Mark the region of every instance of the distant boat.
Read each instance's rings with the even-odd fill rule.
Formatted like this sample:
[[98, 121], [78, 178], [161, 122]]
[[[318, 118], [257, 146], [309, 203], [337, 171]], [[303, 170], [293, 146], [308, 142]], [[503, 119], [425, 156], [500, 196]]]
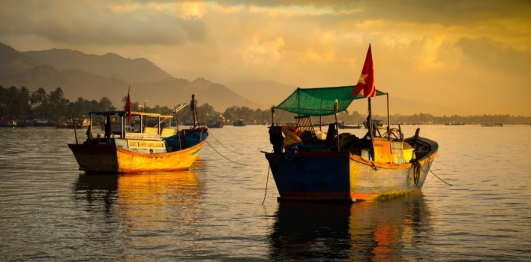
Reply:
[[34, 120], [33, 125], [36, 127], [54, 127], [57, 125], [53, 121], [45, 119]]
[[223, 128], [225, 119], [221, 113], [218, 113], [213, 115], [217, 115], [217, 117], [215, 116], [211, 118], [207, 121], [207, 127], [210, 128]]
[[23, 121], [18, 121], [18, 122], [14, 120], [9, 120], [2, 122], [0, 125], [2, 127], [7, 127], [11, 128], [18, 127], [23, 127], [25, 126], [25, 122]]
[[76, 122], [74, 126], [74, 121], [70, 120], [68, 120], [56, 123], [56, 128], [74, 128], [74, 127], [78, 129], [86, 129], [89, 127], [90, 123], [91, 122], [87, 119], [82, 119], [84, 120], [76, 120]]
[[[372, 122], [375, 127], [380, 128], [378, 127], [383, 127], [383, 122], [382, 120], [372, 119]], [[366, 120], [365, 122], [364, 120], [363, 125], [366, 129], [369, 129], [369, 125]]]
[[242, 120], [244, 119], [240, 119], [236, 120], [233, 124], [233, 126], [246, 126], [246, 123]]
[[224, 124], [223, 121], [210, 121], [212, 122], [208, 122], [207, 125], [208, 128], [223, 128]]
[[339, 123], [338, 126], [341, 129], [361, 129], [362, 127], [363, 126], [359, 124], [357, 125], [346, 125], [343, 123]]
[[444, 124], [446, 125], [465, 125], [465, 123], [463, 122], [451, 122], [449, 123]]
[[[171, 128], [161, 128], [164, 119], [171, 119], [172, 115], [164, 115], [153, 113], [118, 111], [95, 111], [89, 113], [90, 125], [86, 132], [87, 138], [82, 144], [78, 144], [76, 139], [76, 144], [68, 144], [74, 155], [79, 165], [79, 169], [89, 173], [97, 172], [118, 173], [129, 173], [149, 171], [168, 171], [185, 170], [189, 168], [197, 157], [208, 136], [208, 129], [194, 126], [189, 129], [178, 130]], [[99, 135], [93, 138], [92, 129], [92, 123], [99, 123], [101, 118], [106, 118], [104, 127], [105, 133], [103, 137]], [[134, 131], [128, 131], [126, 124], [129, 118], [137, 120]], [[147, 126], [148, 119], [156, 119], [158, 124], [154, 127]], [[113, 122], [110, 118], [116, 118], [120, 120]]]
[[494, 124], [488, 123], [487, 124], [483, 124], [480, 126], [485, 127], [503, 127], [503, 124], [501, 123]]

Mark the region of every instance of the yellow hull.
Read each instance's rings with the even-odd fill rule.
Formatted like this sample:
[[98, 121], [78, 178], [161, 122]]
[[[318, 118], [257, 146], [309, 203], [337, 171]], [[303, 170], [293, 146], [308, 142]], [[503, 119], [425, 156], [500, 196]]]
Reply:
[[106, 145], [98, 144], [94, 145], [86, 144], [68, 144], [73, 153], [80, 167], [79, 169], [88, 172], [132, 173], [150, 171], [169, 171], [186, 170], [191, 166], [197, 157], [200, 150], [205, 143], [204, 141], [194, 146], [174, 152], [162, 153], [141, 153], [130, 151], [115, 145]]

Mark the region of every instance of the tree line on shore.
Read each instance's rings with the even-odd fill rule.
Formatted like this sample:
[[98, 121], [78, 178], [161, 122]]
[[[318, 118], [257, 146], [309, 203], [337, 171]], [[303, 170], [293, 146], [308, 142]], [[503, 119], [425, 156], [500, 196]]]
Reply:
[[[17, 88], [13, 86], [9, 88], [0, 87], [0, 118], [2, 122], [9, 120], [26, 121], [38, 119], [46, 119], [56, 122], [72, 119], [85, 119], [90, 111], [104, 111], [123, 110], [127, 96], [122, 97], [123, 105], [114, 106], [109, 98], [103, 97], [99, 100], [89, 100], [79, 97], [74, 101], [65, 98], [63, 90], [59, 87], [49, 93], [42, 87], [32, 92], [26, 87]], [[457, 115], [445, 116], [434, 116], [428, 113], [421, 113], [412, 115], [404, 115], [396, 114], [390, 116], [391, 124], [499, 124], [508, 125], [531, 124], [531, 116], [493, 115], [461, 116]], [[243, 106], [233, 106], [226, 109], [222, 112], [216, 112], [214, 108], [207, 103], [202, 104], [198, 99], [197, 104], [198, 121], [205, 123], [210, 120], [216, 120], [223, 119], [229, 122], [242, 119], [249, 124], [267, 124], [272, 122], [272, 110], [253, 109]], [[338, 121], [349, 124], [362, 124], [366, 119], [367, 115], [362, 115], [356, 111], [350, 112], [344, 111], [337, 114]], [[156, 105], [152, 107], [132, 102], [131, 107], [132, 111], [140, 111], [164, 114], [172, 114], [174, 108]], [[176, 122], [180, 124], [192, 119], [192, 113], [188, 104], [186, 107], [173, 115]], [[280, 110], [275, 110], [275, 123], [288, 123], [294, 121], [294, 114]], [[335, 121], [335, 116], [328, 116], [321, 119], [315, 119], [314, 122], [330, 123]], [[372, 119], [380, 119], [387, 123], [387, 116], [374, 115]]]

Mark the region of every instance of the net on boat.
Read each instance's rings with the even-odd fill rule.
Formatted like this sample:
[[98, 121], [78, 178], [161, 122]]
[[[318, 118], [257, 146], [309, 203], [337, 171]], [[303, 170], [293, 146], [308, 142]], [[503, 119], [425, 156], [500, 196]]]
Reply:
[[[338, 113], [347, 109], [354, 99], [365, 99], [363, 95], [359, 94], [353, 97], [350, 95], [356, 86], [342, 86], [340, 87], [329, 87], [307, 88], [298, 88], [287, 98], [275, 108], [280, 109], [296, 114], [310, 116], [325, 116], [334, 114], [334, 104], [337, 99], [338, 102]], [[376, 95], [378, 96], [387, 94], [376, 89]]]

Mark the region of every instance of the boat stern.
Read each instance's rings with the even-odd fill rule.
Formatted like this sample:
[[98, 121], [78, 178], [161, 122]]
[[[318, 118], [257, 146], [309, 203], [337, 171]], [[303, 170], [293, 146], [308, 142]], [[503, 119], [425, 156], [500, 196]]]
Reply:
[[268, 161], [280, 196], [279, 201], [295, 200], [312, 201], [340, 201], [351, 202], [349, 188], [349, 164], [348, 153], [330, 153], [324, 154], [320, 152], [299, 152], [294, 157], [290, 158], [283, 154], [266, 153], [265, 156]]

